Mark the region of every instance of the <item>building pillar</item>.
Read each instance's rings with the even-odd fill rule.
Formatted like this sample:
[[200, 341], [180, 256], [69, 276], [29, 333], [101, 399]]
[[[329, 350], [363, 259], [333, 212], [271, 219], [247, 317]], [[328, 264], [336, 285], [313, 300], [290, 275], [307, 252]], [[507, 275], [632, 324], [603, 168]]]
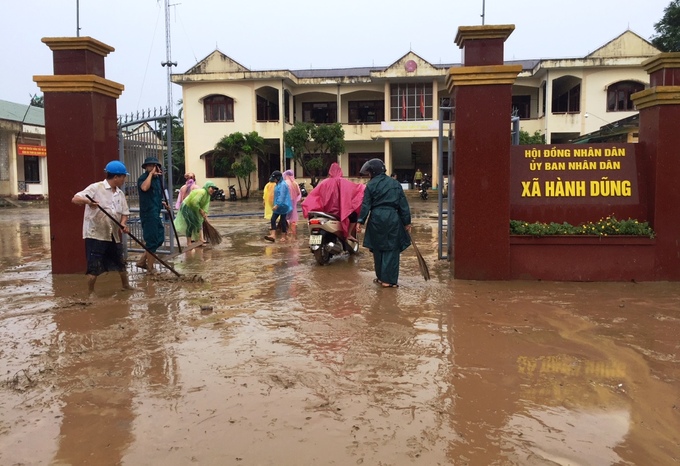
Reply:
[[439, 179], [439, 173], [440, 169], [438, 161], [438, 138], [431, 138], [431, 163], [432, 171], [430, 175], [431, 180], [432, 188], [438, 189]]
[[383, 143], [384, 153], [384, 160], [386, 167], [386, 173], [390, 176], [394, 168], [393, 159], [392, 155], [391, 146], [391, 141], [389, 138], [385, 138]]
[[455, 218], [453, 266], [454, 279], [501, 280], [510, 278], [509, 216], [510, 212], [509, 186], [511, 137], [510, 126], [512, 86], [521, 70], [521, 65], [503, 66], [503, 43], [514, 29], [514, 25], [460, 26], [455, 42], [463, 50], [463, 67], [449, 69], [447, 77], [447, 87], [455, 104], [455, 167], [453, 171], [456, 177], [454, 201]]
[[680, 117], [680, 53], [661, 53], [641, 64], [650, 75], [650, 88], [635, 94], [631, 97], [640, 113], [639, 145], [643, 148], [645, 161], [649, 164], [645, 171], [648, 179], [648, 203], [649, 221], [656, 234], [655, 269], [658, 280], [680, 281], [680, 246], [677, 241], [680, 236], [680, 216], [677, 209], [680, 204], [680, 190], [677, 183], [680, 178], [680, 133], [677, 128]]
[[46, 131], [48, 178], [50, 189], [49, 211], [50, 223], [52, 274], [84, 273], [86, 269], [85, 249], [82, 235], [83, 207], [70, 203], [73, 195], [91, 183], [105, 179], [104, 168], [107, 162], [119, 159], [117, 133], [117, 112], [116, 101], [125, 87], [121, 84], [105, 79], [104, 58], [115, 49], [89, 37], [69, 37], [65, 38], [45, 38], [41, 40], [53, 51], [54, 75], [33, 77], [44, 94], [45, 125]]

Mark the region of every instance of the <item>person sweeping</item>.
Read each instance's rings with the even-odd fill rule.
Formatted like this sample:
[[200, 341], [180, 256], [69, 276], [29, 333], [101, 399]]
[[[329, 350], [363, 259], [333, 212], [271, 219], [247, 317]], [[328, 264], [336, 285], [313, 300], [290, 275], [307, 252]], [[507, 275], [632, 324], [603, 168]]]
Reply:
[[370, 179], [365, 188], [361, 210], [358, 218], [357, 232], [367, 222], [363, 245], [373, 253], [376, 278], [374, 282], [386, 288], [398, 288], [400, 253], [411, 245], [409, 233], [411, 229], [411, 217], [409, 205], [400, 182], [386, 175], [386, 169], [384, 163], [379, 159], [371, 159], [362, 166], [360, 173], [369, 175]]
[[178, 233], [187, 236], [187, 247], [194, 242], [200, 240], [200, 234], [203, 228], [203, 224], [207, 217], [212, 194], [216, 191], [217, 187], [213, 182], [206, 182], [202, 188], [192, 190], [182, 203], [178, 214], [175, 219], [174, 225]]

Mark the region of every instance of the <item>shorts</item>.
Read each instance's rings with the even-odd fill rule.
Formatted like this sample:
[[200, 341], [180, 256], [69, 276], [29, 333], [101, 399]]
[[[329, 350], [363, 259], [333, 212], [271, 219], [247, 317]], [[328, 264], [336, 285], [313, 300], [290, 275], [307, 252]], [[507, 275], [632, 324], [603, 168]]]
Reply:
[[109, 271], [116, 271], [121, 272], [125, 270], [125, 264], [123, 256], [123, 247], [122, 243], [118, 243], [111, 241], [103, 241], [89, 238], [85, 238], [85, 242], [87, 263], [87, 275], [97, 276]]

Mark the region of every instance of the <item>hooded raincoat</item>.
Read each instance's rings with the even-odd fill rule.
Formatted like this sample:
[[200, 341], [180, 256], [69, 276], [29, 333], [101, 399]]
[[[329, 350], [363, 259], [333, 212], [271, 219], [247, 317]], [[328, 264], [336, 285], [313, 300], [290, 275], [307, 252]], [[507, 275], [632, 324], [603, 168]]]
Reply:
[[343, 233], [347, 237], [349, 226], [349, 217], [354, 211], [358, 214], [361, 207], [364, 194], [365, 185], [352, 182], [344, 178], [342, 170], [338, 163], [333, 163], [329, 170], [329, 177], [320, 182], [309, 194], [302, 203], [303, 216], [307, 218], [310, 211], [319, 211], [333, 215], [340, 220]]
[[286, 183], [281, 178], [276, 184], [274, 188], [274, 198], [273, 213], [276, 214], [285, 216], [291, 211], [293, 207], [289, 189]]
[[210, 201], [210, 196], [206, 183], [206, 187], [192, 190], [182, 203], [178, 214], [175, 219], [174, 224], [178, 234], [185, 235], [195, 241], [199, 240], [203, 222], [204, 220], [200, 212], [203, 211], [207, 214], [209, 209]]
[[286, 170], [283, 174], [284, 180], [289, 189], [292, 205], [292, 209], [287, 215], [287, 220], [291, 223], [296, 223], [299, 219], [297, 206], [302, 197], [300, 189], [298, 185], [295, 180], [294, 175], [292, 170]]
[[366, 223], [363, 245], [373, 252], [375, 269], [377, 280], [383, 284], [397, 285], [399, 273], [399, 254], [411, 244], [410, 238], [404, 226], [411, 225], [411, 217], [409, 205], [400, 183], [384, 173], [375, 176], [367, 183], [359, 216], [358, 223], [362, 224]]
[[274, 202], [274, 191], [276, 183], [270, 180], [265, 186], [263, 192], [264, 216], [265, 219], [269, 220], [271, 219]]

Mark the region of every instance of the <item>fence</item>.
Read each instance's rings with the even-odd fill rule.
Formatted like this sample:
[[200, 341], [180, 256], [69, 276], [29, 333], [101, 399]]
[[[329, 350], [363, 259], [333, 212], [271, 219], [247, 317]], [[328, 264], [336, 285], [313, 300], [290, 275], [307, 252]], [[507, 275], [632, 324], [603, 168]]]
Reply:
[[[133, 115], [124, 115], [118, 119], [119, 157], [125, 164], [129, 173], [124, 189], [131, 213], [127, 222], [131, 233], [140, 240], [144, 239], [139, 214], [139, 199], [137, 181], [143, 172], [142, 165], [146, 157], [155, 157], [162, 162], [167, 154], [167, 141], [164, 137], [168, 116], [166, 111], [153, 109]], [[165, 238], [163, 244], [156, 251], [160, 254], [173, 254], [177, 246], [170, 218], [166, 210], [161, 215], [165, 231]], [[126, 246], [126, 258], [128, 252], [143, 252], [142, 248], [129, 236]], [[167, 190], [167, 185], [165, 194], [168, 201], [172, 204], [172, 192]]]

